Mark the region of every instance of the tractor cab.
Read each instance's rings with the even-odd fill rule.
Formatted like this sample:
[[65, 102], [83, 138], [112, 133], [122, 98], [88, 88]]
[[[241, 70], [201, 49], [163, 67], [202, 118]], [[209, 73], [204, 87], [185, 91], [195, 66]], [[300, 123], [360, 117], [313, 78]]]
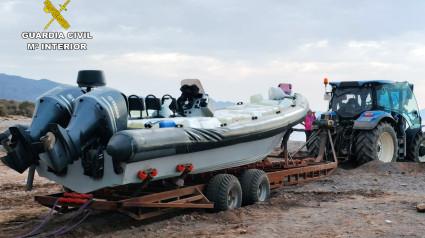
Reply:
[[348, 119], [358, 119], [364, 112], [371, 111], [381, 111], [389, 113], [394, 117], [401, 115], [408, 124], [408, 127], [415, 129], [420, 128], [421, 123], [421, 119], [419, 115], [419, 111], [415, 97], [413, 93], [413, 85], [406, 82], [383, 81], [358, 81], [346, 82], [330, 83], [332, 90], [331, 94], [332, 96], [329, 106], [329, 110], [337, 113], [338, 116]]

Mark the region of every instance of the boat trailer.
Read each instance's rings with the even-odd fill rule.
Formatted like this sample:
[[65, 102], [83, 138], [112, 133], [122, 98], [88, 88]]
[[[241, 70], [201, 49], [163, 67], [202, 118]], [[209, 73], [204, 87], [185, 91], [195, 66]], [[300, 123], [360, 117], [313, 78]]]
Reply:
[[[239, 179], [245, 171], [253, 169], [264, 171], [269, 181], [270, 189], [316, 180], [329, 176], [337, 169], [338, 163], [333, 146], [331, 135], [328, 128], [323, 128], [317, 132], [320, 136], [325, 137], [329, 136], [330, 147], [333, 156], [325, 156], [327, 144], [322, 143], [318, 158], [308, 158], [300, 156], [296, 156], [307, 143], [290, 156], [287, 145], [291, 131], [284, 136], [282, 144], [282, 152], [276, 156], [270, 155], [259, 162], [243, 166], [199, 174], [190, 175], [190, 171], [194, 168], [191, 164], [178, 165], [176, 169], [182, 173], [178, 179], [181, 183], [184, 179], [184, 184], [169, 180], [151, 181], [157, 172], [154, 168], [138, 175], [145, 180], [140, 184], [133, 184], [111, 188], [101, 189], [90, 194], [60, 193], [42, 196], [36, 196], [35, 199], [38, 203], [63, 213], [81, 210], [83, 206], [87, 209], [95, 210], [118, 211], [137, 220], [141, 220], [184, 209], [192, 208], [213, 209], [215, 204], [207, 198], [205, 191], [208, 183], [216, 174], [230, 174]], [[324, 159], [331, 157], [329, 161]]]

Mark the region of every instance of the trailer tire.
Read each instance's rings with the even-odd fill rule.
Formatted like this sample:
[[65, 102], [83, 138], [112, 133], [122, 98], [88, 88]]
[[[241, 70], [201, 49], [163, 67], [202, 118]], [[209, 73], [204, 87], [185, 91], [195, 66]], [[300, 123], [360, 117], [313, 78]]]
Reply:
[[219, 174], [214, 176], [211, 180], [207, 186], [206, 191], [206, 196], [210, 202], [214, 202], [214, 211], [217, 212], [241, 207], [242, 199], [242, 191], [241, 186], [238, 180], [235, 176], [228, 174]]
[[262, 202], [270, 198], [270, 183], [267, 175], [264, 171], [256, 169], [251, 169], [244, 172], [241, 178], [242, 196], [242, 205], [249, 205], [253, 204], [257, 202]]
[[379, 160], [383, 162], [395, 162], [398, 156], [397, 153], [398, 149], [397, 140], [396, 134], [393, 128], [389, 123], [385, 122], [380, 122], [374, 129], [370, 130], [359, 130], [357, 135], [355, 147], [356, 159], [359, 164], [363, 164], [373, 160]]
[[414, 139], [410, 144], [407, 155], [408, 160], [414, 161], [417, 162], [425, 162], [425, 134], [421, 131], [417, 133]]
[[308, 154], [313, 157], [317, 157], [319, 155], [320, 147], [320, 132], [318, 135], [318, 131], [320, 130], [315, 129], [314, 131], [313, 129], [311, 134], [315, 136], [313, 140], [308, 143]]

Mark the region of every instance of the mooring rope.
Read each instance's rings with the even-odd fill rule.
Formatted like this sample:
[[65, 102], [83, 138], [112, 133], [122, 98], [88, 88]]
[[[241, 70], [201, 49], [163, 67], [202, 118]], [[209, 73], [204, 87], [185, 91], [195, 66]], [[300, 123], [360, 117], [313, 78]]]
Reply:
[[[86, 219], [92, 212], [91, 210], [80, 220], [73, 225], [68, 227], [68, 226], [78, 215], [82, 213], [85, 208], [93, 201], [93, 197], [92, 197], [85, 202], [73, 215], [69, 221], [63, 226], [57, 230], [46, 236], [57, 236], [61, 235], [70, 231], [76, 227]], [[56, 207], [59, 202], [59, 198], [57, 198], [53, 206], [48, 215], [44, 219], [42, 223], [33, 230], [27, 234], [22, 236], [16, 237], [19, 238], [23, 238], [32, 236], [36, 234], [45, 224], [49, 219]]]
[[22, 238], [32, 236], [38, 231], [39, 231], [39, 230], [47, 221], [48, 220], [55, 209], [59, 201], [59, 198], [57, 198], [52, 208], [49, 213], [45, 218], [41, 224], [29, 233], [25, 235], [17, 237], [18, 238]]
[[54, 232], [48, 235], [49, 236], [56, 236], [61, 235], [71, 230], [81, 223], [83, 221], [90, 215], [92, 211], [90, 211], [79, 221], [73, 225], [69, 227], [66, 227], [92, 202], [93, 198], [90, 199], [86, 201], [74, 214], [70, 220], [63, 226]]

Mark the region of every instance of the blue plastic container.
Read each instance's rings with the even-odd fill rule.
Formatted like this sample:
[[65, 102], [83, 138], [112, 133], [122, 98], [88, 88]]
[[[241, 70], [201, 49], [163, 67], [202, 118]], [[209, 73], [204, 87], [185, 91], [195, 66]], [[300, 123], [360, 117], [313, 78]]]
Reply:
[[162, 128], [175, 127], [175, 122], [173, 121], [165, 120], [167, 121], [163, 121], [159, 123], [159, 128]]

